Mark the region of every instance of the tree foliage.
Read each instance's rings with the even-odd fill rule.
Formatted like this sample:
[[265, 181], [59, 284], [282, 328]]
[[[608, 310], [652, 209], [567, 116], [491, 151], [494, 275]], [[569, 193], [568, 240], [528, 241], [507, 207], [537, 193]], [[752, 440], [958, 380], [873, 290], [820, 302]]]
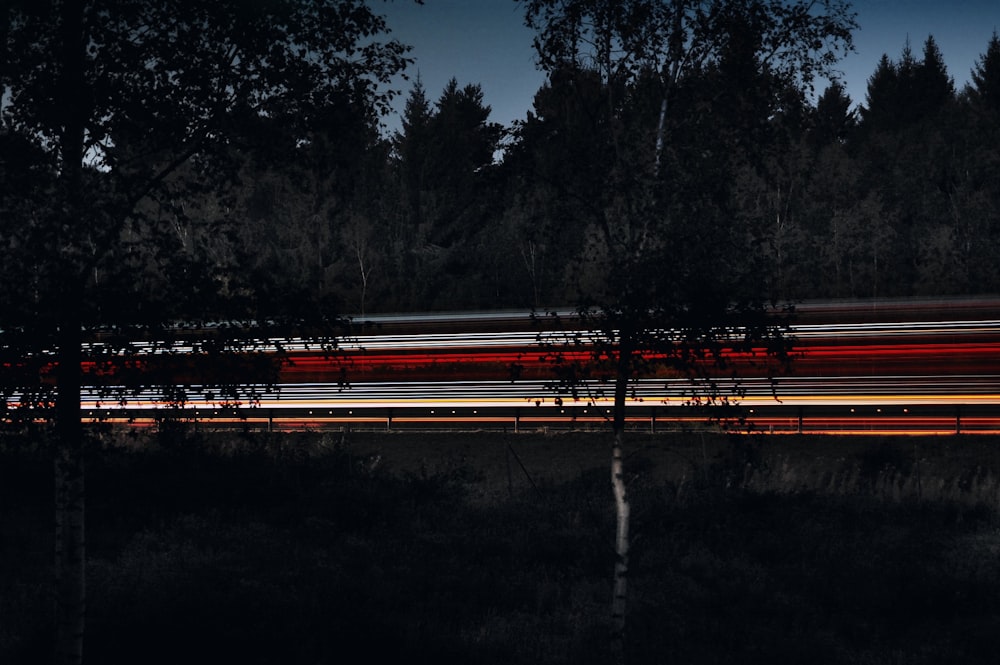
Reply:
[[[79, 223], [66, 223], [61, 243], [73, 247], [74, 270], [86, 286], [107, 285], [113, 270], [126, 268], [137, 247], [159, 247], [157, 254], [145, 252], [140, 263], [147, 274], [150, 262], [163, 261], [157, 273], [184, 278], [170, 298], [156, 298], [155, 291], [167, 290], [169, 281], [132, 280], [128, 269], [117, 280], [131, 290], [106, 298], [119, 306], [111, 315], [107, 301], [86, 309], [106, 320], [135, 315], [141, 301], [152, 299], [159, 316], [169, 304], [204, 296], [200, 314], [215, 311], [236, 289], [225, 288], [242, 277], [219, 251], [205, 246], [229, 233], [236, 220], [224, 219], [241, 158], [262, 148], [253, 135], [265, 123], [279, 132], [286, 160], [304, 152], [317, 170], [328, 173], [339, 167], [344, 180], [354, 169], [324, 160], [341, 157], [346, 161], [363, 151], [327, 150], [331, 134], [340, 143], [364, 135], [349, 124], [361, 115], [373, 115], [388, 109], [389, 96], [383, 85], [405, 65], [403, 45], [375, 38], [386, 29], [384, 21], [361, 2], [271, 3], [203, 2], [180, 0], [173, 2], [80, 2], [76, 26], [67, 26], [68, 3], [31, 3], [11, 13], [5, 86], [11, 98], [4, 108], [5, 125], [52, 155], [64, 178], [76, 168], [88, 179], [86, 204], [76, 206]], [[99, 300], [107, 288], [86, 289]], [[205, 229], [199, 246], [196, 228]], [[230, 228], [212, 228], [224, 221]], [[52, 56], [74, 49], [63, 58]], [[191, 273], [197, 263], [202, 274]]]
[[1000, 112], [1000, 36], [994, 32], [985, 52], [981, 55], [971, 73], [971, 80], [966, 92], [970, 99], [980, 108], [996, 113]]
[[874, 131], [894, 128], [935, 119], [945, 106], [954, 101], [955, 92], [953, 80], [947, 73], [942, 55], [933, 37], [929, 35], [924, 46], [922, 59], [918, 61], [913, 54], [908, 39], [904, 47], [900, 60], [896, 63], [883, 54], [876, 71], [869, 80], [865, 106], [861, 111], [867, 128]]
[[[389, 93], [383, 88], [406, 64], [404, 45], [385, 39], [386, 23], [361, 0], [250, 3], [212, 0], [44, 0], [0, 4], [0, 138], [15, 150], [3, 153], [0, 201], [5, 259], [0, 273], [9, 287], [2, 295], [3, 408], [29, 394], [28, 406], [53, 406], [56, 442], [56, 662], [81, 662], [85, 600], [84, 495], [84, 433], [81, 427], [81, 389], [98, 379], [82, 375], [85, 358], [90, 375], [130, 366], [120, 360], [133, 353], [138, 326], [162, 336], [164, 324], [268, 316], [283, 305], [260, 301], [265, 290], [248, 281], [232, 236], [238, 228], [232, 212], [239, 167], [251, 150], [249, 130], [263, 120], [282, 130], [272, 135], [288, 155], [310, 153], [319, 171], [328, 172], [322, 140], [336, 133], [345, 108], [363, 109], [349, 118], [370, 117], [388, 109]], [[198, 346], [208, 359], [246, 346], [247, 337], [223, 325], [219, 336]], [[208, 381], [238, 392], [245, 389], [227, 362]], [[86, 330], [104, 333], [82, 355]], [[51, 382], [42, 381], [44, 368], [53, 366]], [[139, 384], [149, 385], [152, 375], [142, 375]]]
[[[996, 291], [995, 172], [996, 121], [979, 96], [976, 80], [923, 119], [908, 119], [903, 96], [888, 88], [857, 105], [835, 81], [813, 93], [784, 85], [751, 58], [735, 55], [760, 40], [742, 37], [671, 86], [664, 121], [659, 123], [663, 88], [653, 73], [637, 75], [633, 83], [606, 85], [590, 54], [549, 73], [526, 117], [501, 132], [485, 115], [488, 100], [477, 84], [456, 84], [450, 99], [479, 88], [466, 133], [435, 119], [446, 90], [427, 91], [415, 85], [398, 134], [386, 137], [373, 110], [340, 93], [316, 123], [311, 142], [298, 142], [297, 119], [236, 113], [228, 141], [210, 162], [196, 158], [171, 185], [174, 193], [141, 202], [138, 208], [158, 221], [140, 224], [96, 272], [108, 295], [108, 313], [127, 302], [139, 320], [178, 306], [159, 285], [184, 278], [184, 293], [203, 298], [202, 310], [331, 312], [361, 310], [372, 311], [551, 306], [577, 301], [584, 283], [595, 284], [599, 254], [592, 252], [599, 216], [616, 194], [633, 198], [627, 178], [608, 179], [606, 166], [626, 157], [644, 164], [631, 180], [650, 182], [657, 167], [655, 137], [662, 132], [660, 206], [673, 196], [677, 205], [721, 218], [735, 258], [769, 296], [780, 298], [969, 294]], [[878, 69], [920, 68], [926, 56], [904, 50], [884, 60]], [[133, 280], [113, 280], [120, 256], [132, 262]], [[31, 153], [15, 148], [15, 135], [8, 132], [9, 164]], [[872, 210], [886, 233], [864, 234]], [[460, 155], [484, 154], [490, 157], [459, 168]], [[38, 218], [43, 206], [8, 197]], [[184, 190], [193, 179], [205, 182], [205, 195]], [[57, 171], [49, 156], [37, 163], [54, 179]], [[99, 177], [88, 184], [92, 196], [108, 188]], [[950, 76], [939, 71], [936, 80], [947, 87]], [[17, 225], [16, 235], [26, 242], [28, 230]], [[43, 204], [52, 197], [36, 189]], [[608, 113], [610, 98], [620, 109]]]
[[593, 391], [593, 382], [606, 383], [611, 396], [613, 433], [611, 477], [617, 515], [616, 554], [612, 608], [613, 640], [623, 658], [628, 567], [630, 510], [624, 478], [622, 451], [629, 384], [640, 376], [692, 376], [690, 402], [711, 404], [728, 401], [710, 377], [711, 371], [733, 371], [730, 356], [762, 347], [779, 358], [785, 355], [780, 326], [767, 323], [763, 316], [765, 293], [751, 247], [759, 231], [752, 223], [768, 217], [738, 215], [737, 176], [785, 191], [780, 168], [766, 156], [796, 142], [795, 119], [804, 116], [804, 94], [817, 75], [828, 75], [840, 49], [849, 48], [853, 19], [843, 2], [677, 2], [581, 0], [577, 2], [535, 0], [525, 4], [526, 24], [536, 31], [535, 47], [541, 67], [553, 77], [569, 76], [571, 95], [593, 91], [582, 99], [593, 104], [579, 162], [597, 165], [578, 174], [573, 166], [541, 171], [550, 161], [538, 159], [539, 180], [556, 183], [557, 191], [577, 193], [575, 207], [585, 224], [577, 287], [583, 333], [566, 340], [570, 349], [590, 349], [589, 363], [567, 362], [558, 349], [552, 350], [562, 388], [578, 399], [580, 386]]
[[476, 266], [488, 264], [484, 234], [492, 218], [500, 188], [495, 179], [494, 155], [499, 148], [502, 135], [501, 126], [488, 120], [492, 109], [485, 102], [481, 85], [475, 84], [461, 85], [452, 77], [432, 107], [419, 78], [412, 88], [404, 108], [401, 131], [395, 137], [395, 164], [403, 205], [401, 213], [406, 224], [405, 241], [408, 249], [399, 257], [406, 269], [397, 274], [406, 291], [428, 301], [432, 306], [445, 308], [457, 300], [471, 300], [476, 307], [488, 306], [488, 302], [475, 302], [489, 274], [476, 274]]

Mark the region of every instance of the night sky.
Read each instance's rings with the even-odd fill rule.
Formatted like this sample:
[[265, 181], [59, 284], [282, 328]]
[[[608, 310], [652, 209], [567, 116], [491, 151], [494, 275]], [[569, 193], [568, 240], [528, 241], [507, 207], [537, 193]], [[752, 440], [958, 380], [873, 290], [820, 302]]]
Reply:
[[[535, 67], [531, 42], [533, 33], [523, 26], [523, 9], [512, 0], [425, 0], [423, 7], [410, 0], [396, 0], [384, 4], [374, 3], [375, 9], [387, 16], [392, 35], [414, 48], [410, 54], [416, 61], [409, 71], [411, 78], [419, 72], [429, 99], [435, 101], [450, 78], [455, 76], [460, 84], [481, 84], [486, 103], [492, 107], [491, 121], [507, 124], [524, 117], [545, 77]], [[864, 103], [867, 82], [883, 53], [897, 61], [908, 37], [914, 54], [919, 60], [927, 36], [933, 34], [959, 91], [969, 81], [969, 72], [984, 51], [994, 30], [1000, 29], [1000, 0], [858, 0], [853, 4], [861, 28], [854, 34], [856, 51], [840, 63], [848, 93], [855, 104]], [[402, 94], [394, 105], [401, 110], [411, 83], [401, 82]], [[398, 116], [385, 119], [390, 129], [398, 127]]]

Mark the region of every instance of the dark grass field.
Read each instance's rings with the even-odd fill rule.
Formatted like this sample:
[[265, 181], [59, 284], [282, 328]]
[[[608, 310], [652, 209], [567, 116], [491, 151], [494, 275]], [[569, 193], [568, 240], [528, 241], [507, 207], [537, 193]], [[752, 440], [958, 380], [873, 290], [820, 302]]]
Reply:
[[[88, 463], [88, 626], [85, 656], [90, 663], [549, 663], [606, 663], [613, 526], [605, 434], [187, 434], [175, 431], [152, 437], [110, 435]], [[1000, 441], [977, 437], [886, 439], [636, 434], [630, 438], [627, 465], [633, 504], [633, 544], [627, 648], [630, 663], [995, 663], [1000, 647]], [[0, 664], [44, 662], [50, 654], [51, 466], [38, 445], [8, 437], [0, 446]]]

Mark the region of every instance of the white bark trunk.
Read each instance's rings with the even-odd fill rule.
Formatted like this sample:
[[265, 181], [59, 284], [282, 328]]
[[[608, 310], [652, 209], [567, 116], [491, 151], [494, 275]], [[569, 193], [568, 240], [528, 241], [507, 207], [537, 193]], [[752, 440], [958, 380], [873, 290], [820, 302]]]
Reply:
[[623, 454], [625, 430], [625, 415], [628, 384], [631, 377], [632, 339], [627, 333], [623, 333], [619, 347], [613, 411], [613, 436], [611, 470], [611, 481], [616, 513], [615, 557], [611, 614], [612, 626], [611, 646], [614, 663], [625, 663], [625, 636], [629, 557], [629, 542], [630, 508], [624, 474]]
[[615, 552], [616, 556], [614, 568], [612, 610], [613, 645], [618, 655], [618, 661], [623, 660], [629, 559], [629, 539], [630, 509], [624, 477], [623, 462], [623, 429], [616, 429], [612, 451], [611, 476], [612, 488], [615, 502], [616, 520]]

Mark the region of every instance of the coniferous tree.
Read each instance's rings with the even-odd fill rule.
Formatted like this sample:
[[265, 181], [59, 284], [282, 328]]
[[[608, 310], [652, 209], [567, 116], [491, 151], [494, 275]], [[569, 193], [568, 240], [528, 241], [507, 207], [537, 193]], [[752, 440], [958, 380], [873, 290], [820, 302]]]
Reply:
[[898, 63], [884, 56], [869, 82], [866, 108], [862, 108], [861, 136], [858, 148], [859, 164], [866, 174], [857, 193], [860, 199], [874, 197], [886, 218], [897, 226], [883, 237], [892, 239], [892, 251], [886, 253], [880, 273], [894, 275], [894, 283], [883, 282], [882, 295], [912, 292], [914, 288], [937, 293], [956, 289], [956, 284], [940, 276], [949, 274], [946, 266], [953, 262], [952, 235], [946, 224], [952, 206], [950, 194], [959, 171], [954, 160], [957, 128], [954, 86], [932, 35], [925, 41], [922, 60], [915, 59], [907, 39]]
[[397, 132], [394, 143], [406, 199], [407, 208], [413, 227], [420, 227], [422, 220], [421, 194], [426, 187], [426, 167], [431, 115], [431, 109], [419, 72], [406, 100], [401, 120], [402, 132]]
[[917, 117], [921, 119], [935, 116], [949, 104], [954, 101], [955, 91], [953, 79], [948, 75], [943, 56], [932, 35], [929, 35], [924, 45], [922, 61], [918, 65], [914, 76], [916, 110]]
[[[553, 297], [558, 292], [566, 303], [578, 297], [577, 281], [585, 279], [586, 263], [580, 260], [584, 251], [585, 239], [594, 231], [590, 221], [602, 205], [602, 192], [607, 175], [606, 168], [613, 152], [604, 111], [608, 93], [596, 70], [567, 64], [549, 73], [547, 80], [535, 94], [532, 110], [517, 128], [517, 139], [505, 158], [505, 168], [516, 174], [519, 204], [523, 206], [519, 252], [528, 257], [528, 265], [541, 252], [550, 256], [551, 279], [558, 280], [563, 286], [552, 290]], [[539, 282], [539, 275], [528, 274], [529, 281]]]
[[499, 145], [500, 131], [498, 126], [488, 121], [492, 109], [485, 104], [481, 86], [469, 84], [460, 88], [456, 78], [451, 78], [435, 105], [435, 111], [429, 120], [427, 152], [425, 157], [426, 185], [434, 194], [436, 219], [429, 220], [429, 239], [433, 244], [448, 247], [476, 228], [476, 218], [482, 211], [477, 209], [482, 196], [485, 171], [493, 164], [493, 156]]
[[896, 85], [896, 108], [899, 115], [897, 122], [901, 124], [908, 124], [918, 118], [922, 102], [917, 85], [917, 79], [921, 64], [914, 54], [909, 36], [907, 36], [896, 67], [897, 80]]
[[500, 189], [492, 184], [496, 174], [493, 162], [502, 134], [500, 126], [489, 121], [491, 109], [485, 102], [481, 86], [474, 84], [461, 85], [452, 77], [431, 110], [428, 106], [422, 84], [411, 90], [404, 114], [403, 131], [395, 137], [396, 160], [408, 218], [413, 222], [408, 250], [408, 275], [401, 274], [403, 290], [410, 291], [409, 300], [419, 309], [489, 306], [482, 298], [482, 262], [477, 254], [482, 236], [493, 220], [500, 218], [495, 198]]
[[923, 59], [918, 61], [914, 56], [908, 38], [905, 44], [898, 62], [891, 61], [884, 53], [875, 71], [868, 81], [866, 104], [861, 110], [862, 119], [867, 132], [891, 131], [932, 118], [954, 99], [954, 84], [947, 72], [942, 55], [932, 35], [928, 37], [924, 45]]
[[949, 221], [954, 247], [954, 273], [961, 278], [965, 293], [993, 293], [1000, 289], [1000, 190], [995, 186], [1000, 179], [1000, 88], [1000, 37], [994, 31], [984, 53], [978, 59], [961, 97], [953, 147], [956, 162], [949, 197]]
[[971, 73], [971, 80], [966, 89], [966, 94], [976, 108], [996, 114], [1000, 114], [1000, 37], [995, 30], [985, 52], [981, 55]]
[[866, 97], [865, 105], [861, 107], [860, 112], [866, 133], [888, 130], [894, 128], [899, 122], [901, 105], [899, 99], [900, 77], [897, 65], [891, 61], [887, 54], [883, 54], [874, 72], [867, 82]]
[[818, 100], [813, 115], [813, 120], [810, 136], [811, 142], [815, 147], [820, 148], [835, 143], [845, 143], [855, 130], [857, 122], [856, 112], [851, 108], [852, 102], [843, 85], [838, 81], [833, 81], [824, 91]]

